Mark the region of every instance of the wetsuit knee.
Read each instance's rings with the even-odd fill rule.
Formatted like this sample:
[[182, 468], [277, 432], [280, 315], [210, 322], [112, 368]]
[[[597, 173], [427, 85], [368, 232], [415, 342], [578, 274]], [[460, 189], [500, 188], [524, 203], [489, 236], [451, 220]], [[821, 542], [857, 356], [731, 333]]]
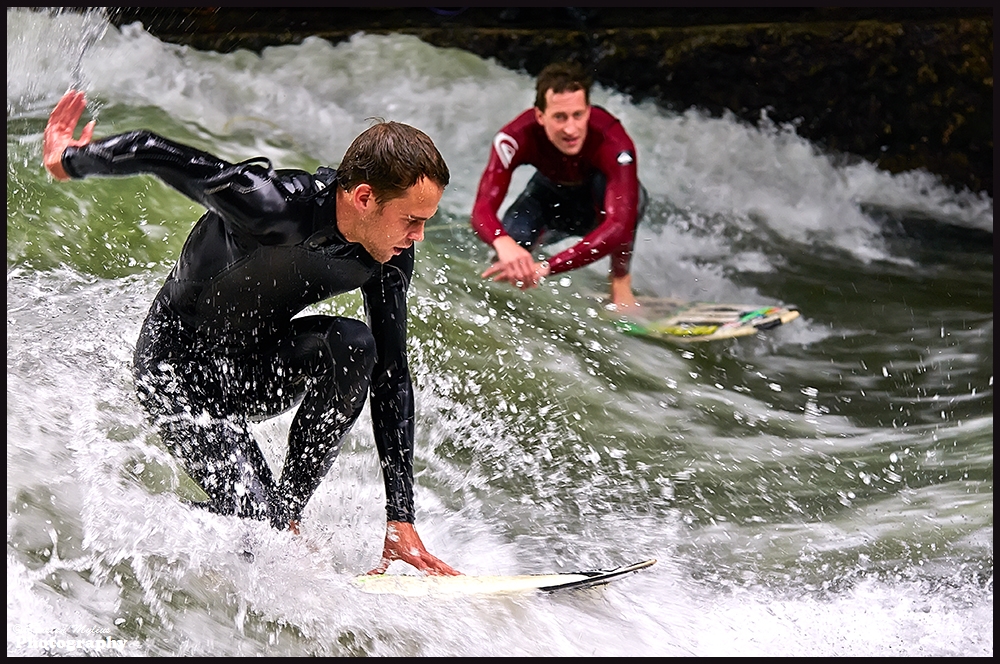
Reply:
[[280, 352], [283, 362], [304, 374], [316, 378], [332, 373], [337, 381], [341, 381], [348, 375], [354, 380], [363, 379], [365, 383], [369, 381], [376, 357], [376, 344], [370, 328], [363, 322], [352, 318], [319, 316], [301, 318], [295, 321], [295, 334]]
[[376, 357], [376, 346], [375, 339], [369, 326], [361, 321], [348, 318], [341, 318], [339, 328], [339, 341], [355, 359], [366, 365], [373, 365]]
[[528, 198], [523, 200], [519, 199], [505, 213], [502, 224], [506, 233], [522, 247], [531, 250], [545, 226], [544, 212], [535, 200]]
[[639, 187], [639, 197], [637, 206], [636, 221], [636, 226], [643, 219], [649, 202], [649, 195], [644, 186], [640, 182]]

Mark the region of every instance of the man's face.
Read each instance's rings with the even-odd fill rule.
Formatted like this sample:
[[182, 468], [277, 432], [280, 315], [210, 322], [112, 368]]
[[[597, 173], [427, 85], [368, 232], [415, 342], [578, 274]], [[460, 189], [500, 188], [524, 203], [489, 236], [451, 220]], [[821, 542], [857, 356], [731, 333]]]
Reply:
[[591, 109], [586, 100], [585, 92], [581, 90], [571, 92], [555, 93], [550, 89], [545, 92], [546, 108], [544, 112], [535, 107], [536, 121], [542, 126], [550, 142], [562, 153], [571, 156], [578, 154], [582, 148], [587, 134], [587, 125]]
[[355, 241], [360, 242], [374, 259], [383, 264], [416, 243], [423, 240], [425, 222], [435, 214], [443, 194], [443, 189], [428, 178], [421, 178], [418, 182], [407, 190], [403, 196], [392, 199], [380, 206], [372, 200], [371, 211], [363, 215], [361, 222], [356, 230], [358, 237]]

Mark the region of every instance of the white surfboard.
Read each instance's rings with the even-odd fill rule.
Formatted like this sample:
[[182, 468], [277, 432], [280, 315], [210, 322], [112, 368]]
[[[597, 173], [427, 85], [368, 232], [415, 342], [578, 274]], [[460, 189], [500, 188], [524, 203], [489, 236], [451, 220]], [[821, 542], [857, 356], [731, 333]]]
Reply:
[[602, 585], [631, 573], [650, 567], [657, 560], [651, 559], [616, 568], [568, 573], [513, 575], [481, 575], [439, 576], [399, 574], [366, 575], [355, 577], [355, 584], [365, 593], [411, 596], [446, 595], [512, 595], [587, 588]]

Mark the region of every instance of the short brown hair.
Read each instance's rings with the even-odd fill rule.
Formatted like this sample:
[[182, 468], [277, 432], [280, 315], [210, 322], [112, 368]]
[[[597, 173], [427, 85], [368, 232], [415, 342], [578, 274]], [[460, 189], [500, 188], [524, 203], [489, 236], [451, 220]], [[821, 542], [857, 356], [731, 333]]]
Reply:
[[585, 94], [585, 101], [589, 105], [589, 95], [592, 82], [590, 78], [579, 64], [570, 62], [550, 64], [541, 71], [536, 80], [536, 90], [535, 107], [544, 112], [546, 107], [545, 94], [550, 89], [555, 93], [574, 92], [578, 90], [583, 90]]
[[401, 196], [421, 178], [426, 177], [442, 188], [446, 187], [450, 179], [450, 172], [441, 154], [427, 134], [411, 126], [396, 122], [376, 119], [376, 123], [356, 137], [345, 153], [337, 172], [337, 180], [340, 186], [349, 191], [362, 182], [371, 186], [377, 203], [381, 204]]

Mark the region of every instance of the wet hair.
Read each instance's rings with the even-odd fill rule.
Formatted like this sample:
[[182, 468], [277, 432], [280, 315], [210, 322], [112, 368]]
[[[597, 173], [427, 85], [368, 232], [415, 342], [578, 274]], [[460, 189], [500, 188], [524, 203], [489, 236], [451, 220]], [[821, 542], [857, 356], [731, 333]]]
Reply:
[[446, 187], [450, 179], [450, 172], [441, 154], [427, 134], [409, 125], [375, 118], [373, 125], [356, 137], [345, 153], [337, 172], [337, 183], [346, 191], [350, 191], [359, 184], [366, 183], [371, 186], [376, 201], [379, 205], [401, 196], [424, 176], [442, 188]]
[[585, 101], [589, 105], [589, 97], [592, 81], [580, 64], [569, 62], [548, 64], [540, 73], [536, 80], [536, 90], [535, 107], [544, 112], [546, 107], [545, 94], [550, 89], [554, 94], [583, 90], [585, 94]]

